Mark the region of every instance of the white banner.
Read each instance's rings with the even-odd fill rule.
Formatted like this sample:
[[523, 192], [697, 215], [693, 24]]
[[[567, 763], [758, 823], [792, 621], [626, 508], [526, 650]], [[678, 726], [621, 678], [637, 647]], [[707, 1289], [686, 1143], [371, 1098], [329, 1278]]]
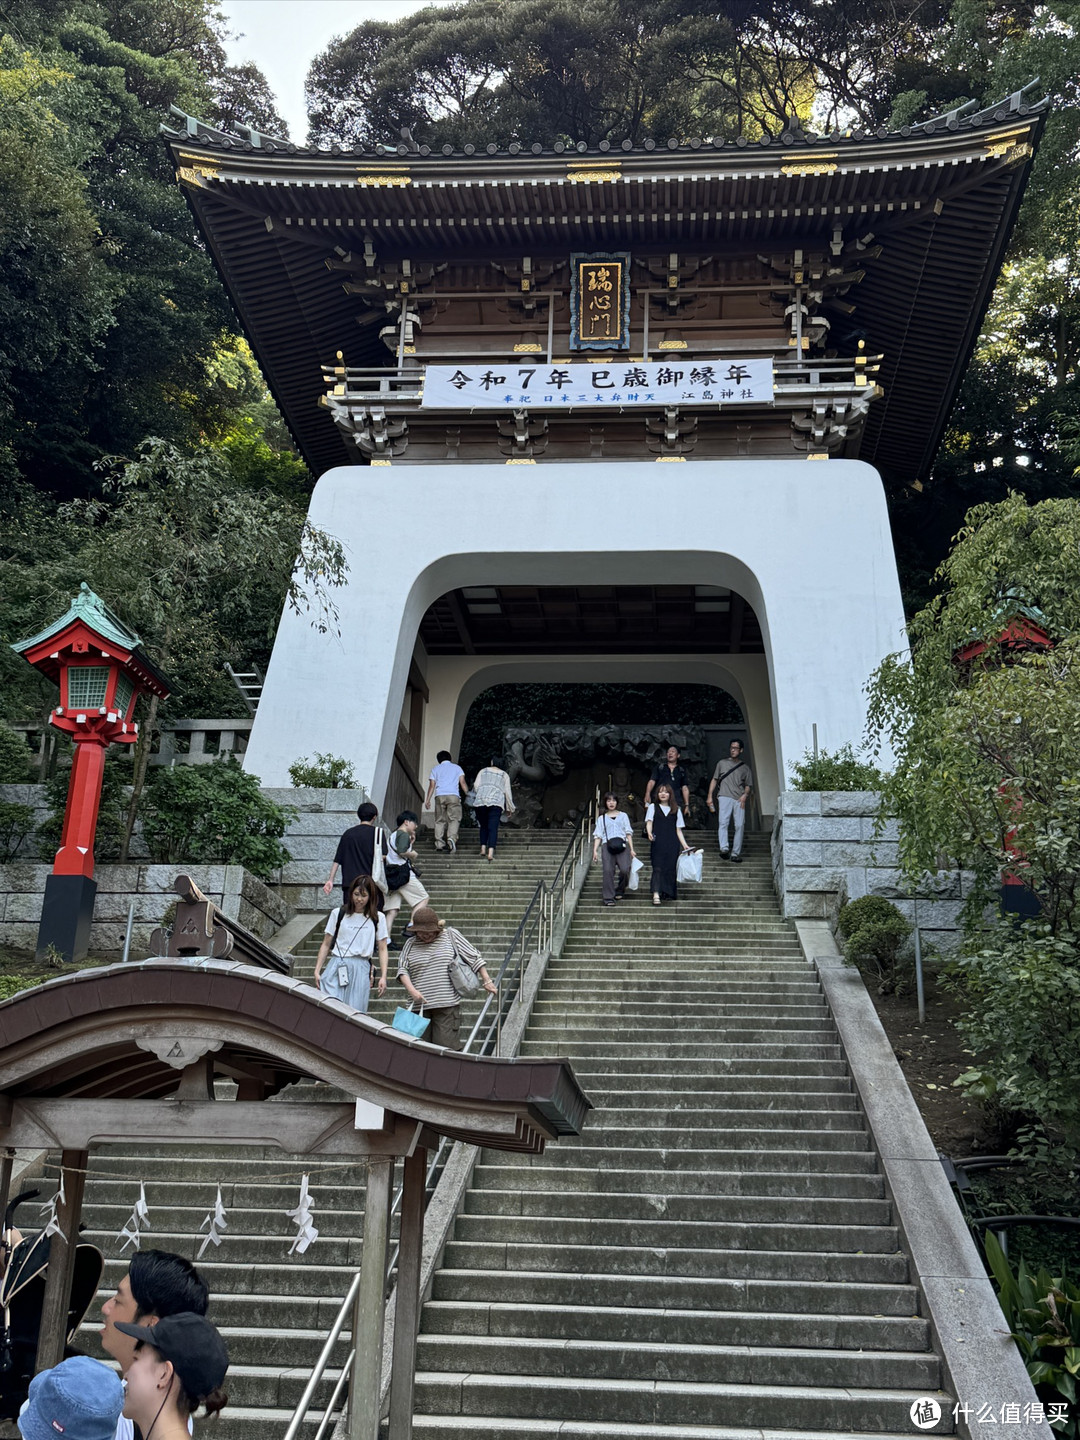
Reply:
[[549, 364], [535, 360], [529, 364], [483, 363], [455, 367], [430, 365], [425, 368], [422, 409], [522, 408], [699, 404], [713, 402], [719, 405], [772, 402], [773, 396], [772, 360], [768, 359], [701, 361], [674, 358], [658, 362], [607, 361], [602, 364]]

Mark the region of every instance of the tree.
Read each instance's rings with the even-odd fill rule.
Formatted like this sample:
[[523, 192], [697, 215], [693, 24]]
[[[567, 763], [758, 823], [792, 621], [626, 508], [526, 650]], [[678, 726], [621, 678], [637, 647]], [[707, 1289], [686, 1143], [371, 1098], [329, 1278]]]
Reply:
[[[283, 604], [308, 614], [321, 632], [337, 623], [331, 591], [343, 583], [348, 569], [339, 541], [307, 523], [303, 510], [286, 497], [233, 480], [223, 456], [206, 447], [192, 455], [156, 438], [143, 444], [135, 461], [112, 466], [103, 479], [103, 499], [70, 501], [53, 516], [29, 508], [30, 538], [20, 522], [0, 531], [1, 628], [13, 639], [32, 633], [53, 618], [84, 579], [140, 634], [147, 652], [172, 680], [174, 712], [228, 714], [239, 698], [223, 676], [223, 661], [242, 663], [267, 657]], [[136, 752], [128, 830], [129, 838], [145, 774], [149, 742], [159, 709], [156, 696], [149, 702]], [[0, 648], [0, 680], [7, 669], [18, 682], [26, 666]]]
[[[878, 738], [887, 738], [896, 754], [896, 768], [883, 782], [883, 811], [899, 819], [901, 866], [913, 886], [946, 858], [972, 876], [964, 939], [955, 974], [967, 1007], [961, 1027], [1006, 1105], [1038, 1118], [1054, 1136], [1080, 1148], [1080, 672], [1080, 500], [1052, 499], [1033, 505], [1013, 493], [1004, 502], [973, 508], [954, 548], [938, 573], [940, 593], [911, 623], [912, 657], [892, 656], [877, 671], [870, 685], [870, 723]], [[987, 918], [1004, 876], [1022, 885], [1042, 907], [1035, 919]], [[1053, 640], [1052, 649], [1026, 648], [1005, 637], [1016, 618], [1037, 620]]]
[[60, 500], [98, 491], [94, 464], [104, 453], [131, 456], [147, 434], [190, 445], [209, 430], [238, 422], [243, 406], [222, 417], [214, 359], [219, 343], [235, 324], [221, 285], [194, 225], [158, 133], [173, 104], [213, 122], [242, 122], [279, 132], [281, 123], [265, 80], [253, 67], [229, 68], [222, 43], [224, 28], [213, 0], [11, 0], [1, 22], [15, 36], [0, 53], [0, 73], [9, 77], [0, 89], [0, 424], [0, 475], [19, 473]]

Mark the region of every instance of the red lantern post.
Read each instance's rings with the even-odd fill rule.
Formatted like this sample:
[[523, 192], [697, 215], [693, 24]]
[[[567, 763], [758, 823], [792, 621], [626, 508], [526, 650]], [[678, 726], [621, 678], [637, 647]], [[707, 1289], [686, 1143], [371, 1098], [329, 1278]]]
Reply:
[[145, 654], [138, 638], [84, 582], [67, 613], [39, 634], [12, 645], [13, 649], [60, 687], [60, 703], [50, 715], [50, 723], [71, 737], [75, 745], [60, 849], [47, 882], [37, 944], [39, 959], [52, 948], [69, 960], [80, 960], [87, 955], [96, 889], [94, 877], [94, 849], [106, 750], [111, 743], [134, 744], [139, 729], [132, 718], [139, 695], [146, 691], [165, 698], [170, 685]]

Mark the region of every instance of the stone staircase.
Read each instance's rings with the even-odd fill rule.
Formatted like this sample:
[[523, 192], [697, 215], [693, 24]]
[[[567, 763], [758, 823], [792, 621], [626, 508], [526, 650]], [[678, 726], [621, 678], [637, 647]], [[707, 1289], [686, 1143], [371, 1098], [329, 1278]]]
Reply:
[[[273, 1440], [284, 1432], [360, 1260], [363, 1229], [363, 1180], [359, 1166], [324, 1164], [270, 1150], [222, 1148], [190, 1156], [173, 1147], [140, 1147], [136, 1154], [113, 1145], [92, 1154], [84, 1207], [85, 1237], [101, 1247], [107, 1258], [102, 1290], [82, 1332], [88, 1351], [99, 1356], [100, 1307], [128, 1267], [116, 1241], [144, 1182], [152, 1221], [142, 1246], [171, 1250], [194, 1259], [202, 1239], [198, 1232], [221, 1186], [229, 1226], [220, 1249], [210, 1248], [199, 1266], [211, 1289], [211, 1317], [222, 1328], [232, 1359], [227, 1385], [230, 1403], [213, 1427], [218, 1440]], [[439, 912], [477, 943], [494, 975], [539, 878], [553, 878], [571, 832], [506, 832], [494, 863], [479, 859], [476, 831], [465, 832], [457, 855], [434, 852], [430, 834], [419, 842], [424, 881]], [[305, 1256], [286, 1256], [294, 1230], [284, 1212], [296, 1205], [301, 1173], [309, 1171], [320, 1238]], [[295, 953], [294, 974], [310, 979], [324, 926], [319, 923]], [[394, 980], [393, 952], [387, 997], [372, 1002], [371, 1013], [388, 1020], [404, 992]], [[337, 1098], [337, 1091], [300, 1083], [279, 1100]], [[329, 1371], [321, 1395], [327, 1398], [339, 1371]], [[470, 1024], [481, 1002], [468, 1001], [465, 1014]], [[346, 1352], [347, 1332], [335, 1360], [339, 1365]], [[320, 910], [323, 919], [337, 896]]]
[[506, 1440], [557, 1435], [563, 1440], [734, 1440], [914, 1434], [909, 1409], [918, 1396], [936, 1397], [945, 1412], [934, 1433], [952, 1430], [951, 1401], [941, 1391], [941, 1369], [829, 1013], [791, 925], [778, 918], [765, 836], [752, 836], [742, 866], [721, 862], [708, 842], [704, 886], [684, 886], [679, 904], [655, 910], [645, 889], [612, 909], [600, 907], [599, 873], [590, 876], [561, 959], [550, 963], [522, 1053], [569, 1056], [596, 1108], [582, 1137], [554, 1145], [540, 1158], [483, 1153], [422, 1319], [416, 1397], [418, 1436]]

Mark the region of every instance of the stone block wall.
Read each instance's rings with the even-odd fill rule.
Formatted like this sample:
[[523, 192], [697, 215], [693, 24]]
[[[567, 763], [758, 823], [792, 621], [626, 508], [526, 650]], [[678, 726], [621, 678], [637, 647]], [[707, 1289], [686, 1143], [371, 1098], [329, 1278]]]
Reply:
[[[97, 891], [90, 945], [92, 956], [118, 955], [123, 948], [129, 905], [135, 905], [131, 956], [141, 959], [150, 953], [150, 934], [177, 898], [172, 886], [178, 873], [186, 872], [223, 913], [267, 940], [293, 915], [293, 909], [279, 893], [239, 866], [211, 865], [196, 866], [135, 864], [107, 865], [96, 866]], [[44, 863], [14, 862], [0, 866], [0, 946], [33, 951], [36, 943], [46, 879], [52, 867]]]
[[890, 900], [913, 924], [917, 924], [924, 942], [945, 951], [956, 947], [967, 881], [962, 871], [942, 872], [926, 878], [916, 894], [906, 885], [898, 867], [897, 822], [889, 820], [877, 835], [877, 817], [880, 798], [877, 792], [816, 792], [786, 791], [779, 796], [772, 834], [772, 860], [775, 885], [786, 917], [796, 919], [825, 919], [835, 926], [837, 913], [844, 902], [872, 894]]

